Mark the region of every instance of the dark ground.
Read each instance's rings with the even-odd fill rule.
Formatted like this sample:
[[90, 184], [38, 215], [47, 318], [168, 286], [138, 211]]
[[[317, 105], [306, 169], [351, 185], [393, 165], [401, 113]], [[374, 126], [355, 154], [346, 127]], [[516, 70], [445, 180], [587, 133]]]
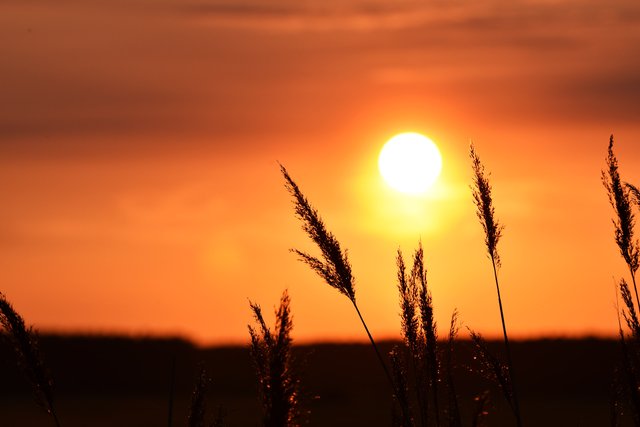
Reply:
[[[213, 381], [208, 396], [208, 407], [211, 414], [221, 407], [226, 413], [226, 426], [260, 426], [260, 410], [253, 368], [247, 347], [198, 348], [185, 341], [174, 339], [132, 339], [113, 337], [77, 337], [45, 336], [41, 339], [41, 349], [55, 381], [56, 403], [62, 427], [141, 426], [167, 426], [172, 359], [176, 359], [174, 426], [185, 426], [191, 393], [200, 362], [204, 365]], [[618, 365], [620, 354], [619, 343], [613, 340], [584, 339], [580, 340], [546, 340], [513, 342], [512, 349], [525, 426], [609, 426], [611, 386], [614, 368]], [[311, 426], [385, 426], [391, 426], [391, 406], [390, 391], [374, 353], [368, 345], [352, 344], [325, 344], [297, 347], [295, 351], [304, 392], [304, 409], [308, 411], [305, 424]], [[0, 427], [54, 425], [32, 399], [29, 386], [16, 366], [16, 360], [4, 340], [0, 345]], [[470, 426], [470, 414], [474, 406], [473, 398], [491, 386], [480, 376], [468, 370], [469, 365], [475, 367], [469, 342], [458, 342], [455, 355], [457, 365], [456, 384], [464, 414], [463, 425]], [[493, 391], [487, 426], [514, 426], [500, 393]], [[383, 350], [386, 354], [393, 343], [383, 343]], [[492, 348], [500, 350], [500, 343], [491, 343]]]

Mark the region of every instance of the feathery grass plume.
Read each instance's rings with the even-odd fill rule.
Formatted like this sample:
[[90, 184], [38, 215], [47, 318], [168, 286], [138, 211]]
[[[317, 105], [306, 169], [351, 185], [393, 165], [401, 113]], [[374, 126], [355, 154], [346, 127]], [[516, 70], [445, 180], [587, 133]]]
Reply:
[[210, 380], [206, 373], [205, 368], [201, 366], [198, 376], [195, 387], [193, 391], [189, 415], [188, 416], [188, 427], [205, 427], [206, 400], [205, 402], [206, 393]]
[[374, 339], [373, 338], [356, 302], [354, 279], [346, 252], [342, 250], [338, 241], [332, 233], [327, 230], [318, 212], [310, 203], [290, 176], [284, 166], [280, 165], [281, 171], [285, 180], [285, 187], [293, 198], [296, 216], [301, 220], [303, 229], [320, 250], [322, 255], [322, 260], [304, 252], [294, 249], [293, 250], [300, 258], [307, 265], [326, 281], [326, 283], [348, 297], [356, 311], [391, 387], [394, 388], [394, 383], [391, 375]]
[[470, 154], [474, 176], [473, 196], [477, 209], [476, 213], [485, 233], [485, 242], [489, 256], [494, 264], [499, 268], [501, 263], [497, 249], [497, 245], [502, 235], [503, 226], [499, 223], [495, 217], [495, 212], [491, 193], [492, 189], [489, 180], [490, 174], [486, 173], [484, 166], [481, 162], [472, 143], [470, 146]]
[[446, 373], [448, 394], [448, 408], [447, 412], [449, 421], [449, 427], [460, 427], [462, 426], [458, 402], [458, 398], [455, 387], [453, 372], [454, 363], [453, 361], [454, 345], [458, 330], [458, 314], [457, 310], [454, 310], [451, 317], [448, 341], [444, 359], [444, 364]]
[[640, 300], [637, 289], [635, 276], [639, 266], [640, 249], [638, 240], [634, 236], [634, 232], [635, 218], [631, 206], [631, 191], [629, 185], [623, 186], [619, 173], [619, 168], [618, 161], [613, 151], [614, 136], [611, 135], [608, 148], [608, 154], [606, 160], [607, 168], [602, 173], [602, 181], [607, 193], [610, 202], [616, 214], [616, 218], [611, 220], [614, 225], [615, 239], [621, 254], [625, 261], [629, 269], [631, 275], [638, 307], [640, 310]]
[[489, 391], [486, 391], [480, 395], [475, 397], [474, 400], [476, 403], [475, 409], [473, 414], [471, 426], [474, 427], [483, 427], [485, 424], [485, 417], [489, 414], [488, 407], [490, 403], [490, 395]]
[[430, 290], [428, 289], [427, 274], [426, 268], [424, 262], [424, 255], [422, 245], [420, 242], [418, 248], [414, 253], [413, 266], [411, 276], [411, 280], [418, 289], [418, 303], [420, 310], [421, 328], [424, 338], [424, 346], [425, 350], [424, 359], [426, 363], [426, 369], [429, 386], [431, 390], [431, 395], [433, 400], [436, 426], [440, 426], [440, 409], [438, 399], [439, 367], [439, 361], [437, 355], [437, 330], [433, 312], [433, 304]]
[[496, 287], [504, 339], [509, 377], [510, 381], [513, 399], [513, 409], [516, 419], [518, 427], [522, 426], [519, 404], [515, 387], [514, 372], [509, 342], [501, 297], [497, 271], [501, 264], [497, 249], [497, 245], [502, 235], [503, 226], [499, 223], [495, 217], [495, 212], [491, 193], [492, 189], [489, 180], [489, 174], [487, 174], [472, 143], [470, 146], [470, 155], [474, 177], [474, 184], [472, 187], [473, 198], [477, 208], [477, 215], [485, 233], [485, 241], [490, 259], [491, 259]]
[[475, 347], [477, 355], [482, 367], [480, 372], [488, 379], [498, 385], [512, 411], [515, 411], [515, 405], [512, 385], [508, 366], [501, 362], [489, 349], [482, 335], [470, 329], [469, 330], [471, 339]]
[[401, 250], [398, 250], [397, 255], [396, 262], [398, 270], [397, 274], [398, 282], [398, 289], [400, 297], [401, 315], [401, 324], [403, 336], [407, 345], [412, 352], [417, 353], [419, 336], [419, 325], [416, 310], [418, 298], [417, 291], [414, 280], [408, 280], [406, 272], [406, 268]]
[[299, 405], [298, 398], [298, 380], [291, 367], [291, 332], [293, 326], [290, 309], [290, 299], [285, 289], [281, 298], [279, 307], [276, 311], [276, 322], [274, 331], [270, 330], [265, 321], [260, 306], [254, 303], [249, 304], [259, 328], [248, 327], [251, 338], [251, 352], [256, 368], [260, 392], [264, 410], [263, 423], [264, 427], [293, 427], [298, 426]]
[[53, 397], [53, 382], [45, 366], [39, 350], [37, 336], [32, 327], [26, 328], [23, 318], [18, 314], [7, 300], [4, 294], [0, 293], [0, 322], [7, 333], [12, 343], [20, 365], [31, 383], [36, 401], [44, 410], [51, 415], [56, 426], [59, 427], [60, 424], [55, 411]]
[[327, 230], [317, 210], [312, 207], [297, 185], [292, 179], [285, 168], [281, 165], [281, 171], [285, 179], [285, 187], [294, 198], [295, 212], [297, 217], [302, 221], [303, 229], [307, 234], [320, 249], [323, 261], [306, 253], [295, 249], [293, 251], [300, 256], [301, 260], [307, 264], [330, 285], [345, 295], [355, 304], [355, 294], [354, 281], [346, 252], [343, 252], [335, 236]]
[[397, 392], [395, 399], [400, 407], [400, 413], [398, 423], [399, 426], [404, 427], [413, 427], [414, 425], [413, 419], [411, 413], [408, 395], [408, 384], [406, 376], [406, 371], [401, 361], [400, 353], [398, 348], [396, 346], [389, 354], [391, 362], [393, 377], [395, 384], [395, 389]]
[[404, 340], [409, 352], [414, 375], [415, 389], [420, 415], [421, 426], [426, 427], [428, 419], [428, 395], [429, 383], [425, 381], [424, 369], [425, 359], [425, 343], [424, 334], [420, 325], [418, 313], [419, 309], [416, 281], [414, 276], [407, 277], [406, 267], [401, 250], [398, 250], [396, 260], [397, 268], [398, 288], [400, 299], [401, 315], [401, 329]]
[[637, 313], [635, 308], [629, 288], [624, 278], [620, 280], [619, 289], [620, 287], [620, 294], [627, 310], [622, 312], [624, 318], [635, 340], [640, 343], [640, 323], [638, 319]]
[[625, 186], [629, 191], [634, 200], [639, 207], [640, 205], [640, 189], [639, 189], [635, 186], [627, 182], [624, 183]]

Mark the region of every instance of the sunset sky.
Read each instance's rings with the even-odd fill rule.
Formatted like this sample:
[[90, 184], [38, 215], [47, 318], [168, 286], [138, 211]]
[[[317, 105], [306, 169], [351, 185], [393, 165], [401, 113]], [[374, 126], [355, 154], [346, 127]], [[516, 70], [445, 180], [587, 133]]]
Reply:
[[[472, 140], [491, 175], [497, 216], [506, 227], [500, 244], [502, 293], [509, 333], [514, 337], [613, 335], [617, 327], [614, 284], [627, 271], [613, 239], [612, 212], [600, 179], [611, 132], [624, 179], [640, 185], [640, 4], [635, 0], [536, 0], [530, 1], [472, 0], [143, 0], [83, 1], [5, 0], [0, 9], [0, 290], [39, 331], [182, 335], [204, 343], [240, 343], [248, 340], [249, 300], [260, 303], [269, 314], [285, 287], [290, 291], [295, 324], [293, 336], [296, 341], [367, 339], [349, 301], [324, 283], [288, 250], [295, 247], [317, 254], [296, 220], [277, 162], [284, 164], [350, 255], [356, 280], [356, 298], [376, 338], [399, 337], [399, 310], [395, 279], [395, 252], [400, 247], [408, 257], [422, 240], [438, 323], [443, 334], [455, 307], [463, 324], [492, 337], [501, 333], [493, 276], [472, 199], [469, 144]], [[443, 171], [436, 185], [424, 196], [407, 196], [390, 189], [379, 177], [376, 158], [386, 139], [406, 131], [421, 132], [437, 142], [443, 157]]]

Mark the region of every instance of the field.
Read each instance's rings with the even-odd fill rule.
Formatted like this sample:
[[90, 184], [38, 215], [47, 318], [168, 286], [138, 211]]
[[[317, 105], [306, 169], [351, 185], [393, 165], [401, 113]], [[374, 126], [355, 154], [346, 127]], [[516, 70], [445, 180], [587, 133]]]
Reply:
[[[41, 338], [42, 351], [55, 380], [56, 403], [61, 424], [68, 427], [81, 426], [166, 426], [168, 422], [169, 395], [172, 360], [176, 359], [175, 384], [174, 426], [186, 426], [191, 394], [201, 362], [212, 379], [207, 396], [208, 411], [213, 415], [220, 407], [225, 414], [225, 426], [259, 426], [261, 412], [256, 379], [248, 347], [225, 347], [199, 348], [186, 341], [175, 339], [132, 339], [119, 337], [45, 336]], [[613, 371], [620, 359], [620, 343], [614, 340], [587, 339], [559, 340], [513, 341], [513, 355], [522, 403], [523, 423], [530, 426], [601, 426], [610, 424], [610, 402]], [[303, 425], [346, 427], [391, 425], [391, 399], [389, 387], [369, 344], [319, 344], [294, 347], [293, 352], [300, 374], [302, 389], [302, 408], [307, 412]], [[15, 357], [5, 343], [0, 350], [0, 426], [51, 426], [51, 421], [33, 401], [29, 385], [15, 367]], [[456, 381], [465, 425], [470, 425], [470, 415], [474, 409], [473, 397], [492, 387], [479, 375], [467, 370], [475, 366], [471, 342], [460, 340], [456, 349]], [[513, 425], [512, 415], [504, 405], [502, 396], [494, 389], [486, 424], [492, 426]], [[381, 343], [381, 350], [386, 354], [394, 343]], [[501, 342], [490, 342], [491, 349], [500, 352]]]

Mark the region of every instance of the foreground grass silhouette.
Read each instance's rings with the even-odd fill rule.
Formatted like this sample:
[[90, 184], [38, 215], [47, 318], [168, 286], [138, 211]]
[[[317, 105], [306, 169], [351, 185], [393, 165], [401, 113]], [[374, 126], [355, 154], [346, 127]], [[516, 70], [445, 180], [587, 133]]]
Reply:
[[502, 235], [503, 227], [496, 219], [492, 196], [492, 190], [488, 175], [473, 145], [470, 145], [470, 157], [472, 162], [473, 178], [474, 183], [472, 187], [473, 198], [477, 209], [477, 216], [483, 228], [485, 235], [485, 242], [488, 254], [491, 261], [496, 288], [507, 361], [505, 366], [494, 356], [488, 352], [479, 334], [471, 331], [471, 336], [487, 366], [492, 371], [494, 376], [501, 388], [506, 399], [514, 413], [518, 427], [522, 426], [522, 420], [519, 402], [514, 379], [514, 372], [510, 346], [506, 325], [498, 277], [498, 270], [501, 264], [497, 246]]
[[[525, 423], [551, 425], [607, 425], [596, 413], [589, 412], [595, 401], [576, 406], [569, 397], [583, 396], [586, 379], [605, 366], [606, 375], [600, 372], [596, 406], [611, 426], [640, 425], [640, 399], [638, 373], [640, 366], [640, 304], [636, 284], [640, 246], [634, 235], [634, 210], [640, 207], [640, 190], [621, 180], [611, 138], [602, 179], [616, 216], [613, 221], [615, 239], [628, 268], [636, 302], [624, 277], [618, 285], [623, 307], [619, 311], [619, 347], [610, 347], [615, 343], [586, 341], [572, 345], [580, 351], [564, 359], [554, 345], [519, 343], [513, 349], [508, 337], [498, 277], [500, 260], [497, 248], [503, 227], [496, 220], [488, 177], [473, 146], [470, 153], [474, 178], [473, 195], [493, 270], [502, 324], [506, 364], [496, 357], [496, 345], [485, 341], [480, 334], [470, 330], [471, 343], [457, 341], [457, 312], [452, 315], [448, 340], [439, 342], [434, 317], [434, 306], [429, 288], [423, 250], [420, 243], [412, 258], [412, 266], [408, 272], [401, 251], [396, 258], [403, 343], [376, 343], [356, 302], [354, 280], [346, 253], [285, 169], [281, 167], [287, 189], [293, 197], [295, 211], [305, 231], [320, 250], [320, 258], [298, 250], [292, 250], [328, 284], [348, 298], [362, 323], [383, 375], [376, 375], [362, 352], [348, 365], [348, 357], [334, 355], [323, 359], [316, 367], [325, 381], [335, 380], [319, 396], [341, 396], [340, 391], [359, 386], [360, 381], [368, 385], [351, 395], [363, 400], [361, 408], [352, 400], [346, 404], [339, 421], [327, 419], [322, 426], [395, 425], [405, 427], [486, 425], [489, 420], [496, 425]], [[251, 350], [258, 379], [258, 389], [263, 408], [262, 425], [266, 427], [294, 427], [302, 424], [301, 413], [308, 417], [314, 412], [301, 409], [301, 391], [308, 377], [298, 377], [292, 367], [293, 353], [291, 334], [293, 326], [289, 297], [285, 291], [277, 311], [275, 329], [269, 329], [258, 304], [250, 304], [257, 327], [250, 327]], [[25, 323], [4, 296], [0, 294], [0, 322], [10, 343], [0, 354], [13, 354], [29, 380], [33, 395], [56, 426], [61, 426], [54, 403], [52, 381], [42, 360], [36, 334]], [[211, 387], [207, 371], [200, 367], [184, 420], [189, 427], [255, 425], [255, 419], [245, 414], [240, 423], [219, 416], [211, 423], [206, 422], [206, 390]], [[563, 379], [571, 368], [575, 370], [572, 391], [559, 400], [566, 406], [579, 408], [572, 416], [564, 417], [556, 411], [543, 411], [544, 401], [533, 397], [531, 391], [536, 390], [547, 399], [562, 389]], [[520, 395], [516, 394], [512, 359], [525, 365], [529, 355], [530, 376], [520, 380], [531, 410], [525, 418], [520, 412]], [[210, 372], [228, 371], [231, 360], [237, 363], [241, 358], [232, 351], [209, 367]], [[172, 360], [178, 360], [197, 351], [184, 342], [169, 350]], [[487, 389], [503, 391], [506, 405], [514, 417], [509, 421], [497, 401], [492, 401]], [[109, 358], [90, 365], [86, 355], [73, 368], [86, 364], [90, 367], [85, 376], [91, 377], [110, 363]], [[178, 386], [171, 385], [168, 426], [173, 426], [173, 401], [186, 401]], [[235, 371], [221, 396], [230, 394], [244, 374]], [[383, 392], [374, 397], [363, 390], [383, 390], [385, 381], [390, 387], [393, 395]], [[158, 351], [139, 359], [146, 365], [158, 357]], [[122, 369], [127, 364], [117, 364], [115, 376], [126, 376]], [[157, 377], [167, 365], [157, 365], [152, 375]], [[553, 347], [546, 362], [542, 363], [544, 350]], [[502, 413], [502, 417], [487, 418], [490, 411]], [[316, 346], [315, 351], [322, 352], [333, 347]], [[613, 394], [602, 394], [613, 382]], [[13, 419], [8, 425], [30, 423]], [[624, 331], [620, 317], [624, 319], [630, 333]], [[622, 361], [614, 375], [615, 359]], [[595, 358], [596, 348], [607, 351]], [[162, 383], [163, 397], [169, 385]], [[484, 376], [492, 381], [477, 381]]]

